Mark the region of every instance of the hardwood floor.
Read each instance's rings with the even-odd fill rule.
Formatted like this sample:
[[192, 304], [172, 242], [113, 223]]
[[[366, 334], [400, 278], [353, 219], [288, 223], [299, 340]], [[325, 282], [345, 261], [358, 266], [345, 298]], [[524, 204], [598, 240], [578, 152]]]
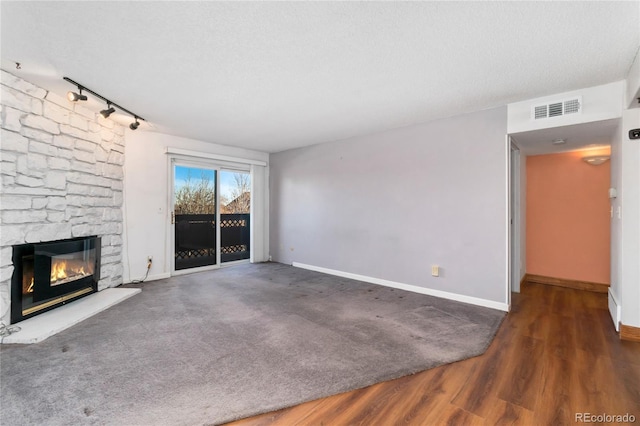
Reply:
[[593, 291], [593, 292], [608, 293], [610, 285], [605, 283], [601, 283], [582, 281], [557, 278], [532, 274], [526, 274], [524, 280], [530, 283], [535, 283], [559, 286], [573, 289]]
[[379, 425], [396, 424], [419, 425], [487, 425], [506, 424], [529, 425], [556, 425], [575, 424], [575, 413], [622, 415], [630, 413], [640, 423], [640, 343], [620, 340], [609, 317], [606, 294], [570, 289], [539, 284], [525, 283], [520, 294], [513, 294], [512, 310], [506, 317], [490, 347], [484, 355], [395, 380], [309, 402], [290, 408], [234, 422], [235, 426], [262, 425]]

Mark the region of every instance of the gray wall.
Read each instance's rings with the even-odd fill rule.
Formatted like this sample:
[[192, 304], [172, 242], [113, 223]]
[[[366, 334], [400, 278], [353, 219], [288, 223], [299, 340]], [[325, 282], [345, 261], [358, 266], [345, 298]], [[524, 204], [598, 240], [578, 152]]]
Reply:
[[[296, 262], [506, 303], [506, 155], [507, 109], [502, 107], [344, 141], [291, 150], [271, 155], [270, 189], [271, 193], [270, 251], [274, 261], [289, 263]], [[431, 264], [441, 265], [441, 278], [430, 277]]]

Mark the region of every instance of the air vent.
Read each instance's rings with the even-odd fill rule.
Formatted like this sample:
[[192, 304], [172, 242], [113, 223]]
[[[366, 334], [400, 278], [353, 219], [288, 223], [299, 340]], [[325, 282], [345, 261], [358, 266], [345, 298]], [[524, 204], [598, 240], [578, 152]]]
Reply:
[[573, 99], [564, 102], [564, 114], [580, 113], [580, 109], [581, 103], [579, 99]]
[[581, 113], [581, 105], [582, 107], [581, 96], [576, 98], [561, 101], [557, 101], [546, 104], [533, 106], [532, 109], [532, 119], [536, 120], [562, 116], [572, 114]]
[[546, 118], [548, 115], [548, 106], [546, 105], [541, 105], [543, 106], [538, 106], [534, 107], [534, 117], [535, 119]]
[[548, 116], [550, 117], [554, 117], [563, 115], [563, 103], [559, 102], [561, 103], [557, 103], [549, 104], [549, 112]]

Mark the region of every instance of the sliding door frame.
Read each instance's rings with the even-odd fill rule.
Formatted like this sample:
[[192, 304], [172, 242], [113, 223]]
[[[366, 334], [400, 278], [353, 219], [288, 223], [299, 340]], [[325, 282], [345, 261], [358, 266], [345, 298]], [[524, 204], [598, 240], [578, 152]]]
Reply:
[[[165, 146], [165, 152], [167, 159], [167, 180], [165, 188], [167, 188], [165, 242], [165, 267], [170, 275], [174, 275], [174, 237], [170, 214], [173, 202], [173, 186], [174, 174], [173, 163], [177, 161], [202, 164], [209, 167], [219, 167], [223, 169], [249, 172], [251, 177], [251, 204], [250, 239], [250, 257], [249, 262], [264, 262], [271, 259], [268, 252], [269, 196], [268, 178], [269, 174], [269, 162], [266, 158], [262, 160], [247, 158], [209, 152], [198, 151], [170, 146]], [[187, 273], [196, 271], [189, 269]], [[230, 263], [221, 266], [227, 266], [234, 262]]]
[[[220, 248], [221, 244], [220, 219], [220, 172], [224, 171], [231, 172], [236, 172], [249, 173], [251, 177], [251, 166], [250, 164], [237, 163], [203, 157], [196, 157], [177, 154], [172, 154], [168, 152], [168, 166], [170, 170], [168, 186], [168, 210], [167, 232], [168, 238], [166, 251], [169, 261], [169, 271], [171, 276], [187, 274], [197, 272], [217, 269], [226, 266], [239, 263], [247, 262], [249, 260], [241, 260], [232, 262], [222, 265]], [[174, 218], [175, 194], [175, 170], [176, 166], [196, 167], [216, 171], [216, 198], [215, 202], [216, 206], [216, 264], [207, 266], [197, 267], [179, 270], [175, 269], [175, 222]], [[253, 194], [253, 179], [251, 178], [251, 191]], [[250, 247], [250, 254], [254, 248]]]

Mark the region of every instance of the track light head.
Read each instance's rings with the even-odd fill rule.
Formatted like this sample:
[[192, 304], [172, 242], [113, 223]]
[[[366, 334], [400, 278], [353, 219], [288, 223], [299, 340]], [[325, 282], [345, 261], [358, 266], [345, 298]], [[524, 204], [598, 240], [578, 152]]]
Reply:
[[131, 130], [136, 130], [139, 126], [140, 124], [137, 117], [135, 118], [135, 122], [130, 124], [130, 126], [129, 126]]
[[82, 94], [82, 89], [79, 89], [79, 93], [74, 92], [70, 91], [67, 94], [67, 99], [72, 102], [82, 101], [86, 101], [87, 100], [87, 96]]
[[111, 104], [107, 104], [108, 108], [100, 111], [100, 113], [104, 118], [108, 118], [114, 111], [115, 113], [115, 108], [112, 107]]

